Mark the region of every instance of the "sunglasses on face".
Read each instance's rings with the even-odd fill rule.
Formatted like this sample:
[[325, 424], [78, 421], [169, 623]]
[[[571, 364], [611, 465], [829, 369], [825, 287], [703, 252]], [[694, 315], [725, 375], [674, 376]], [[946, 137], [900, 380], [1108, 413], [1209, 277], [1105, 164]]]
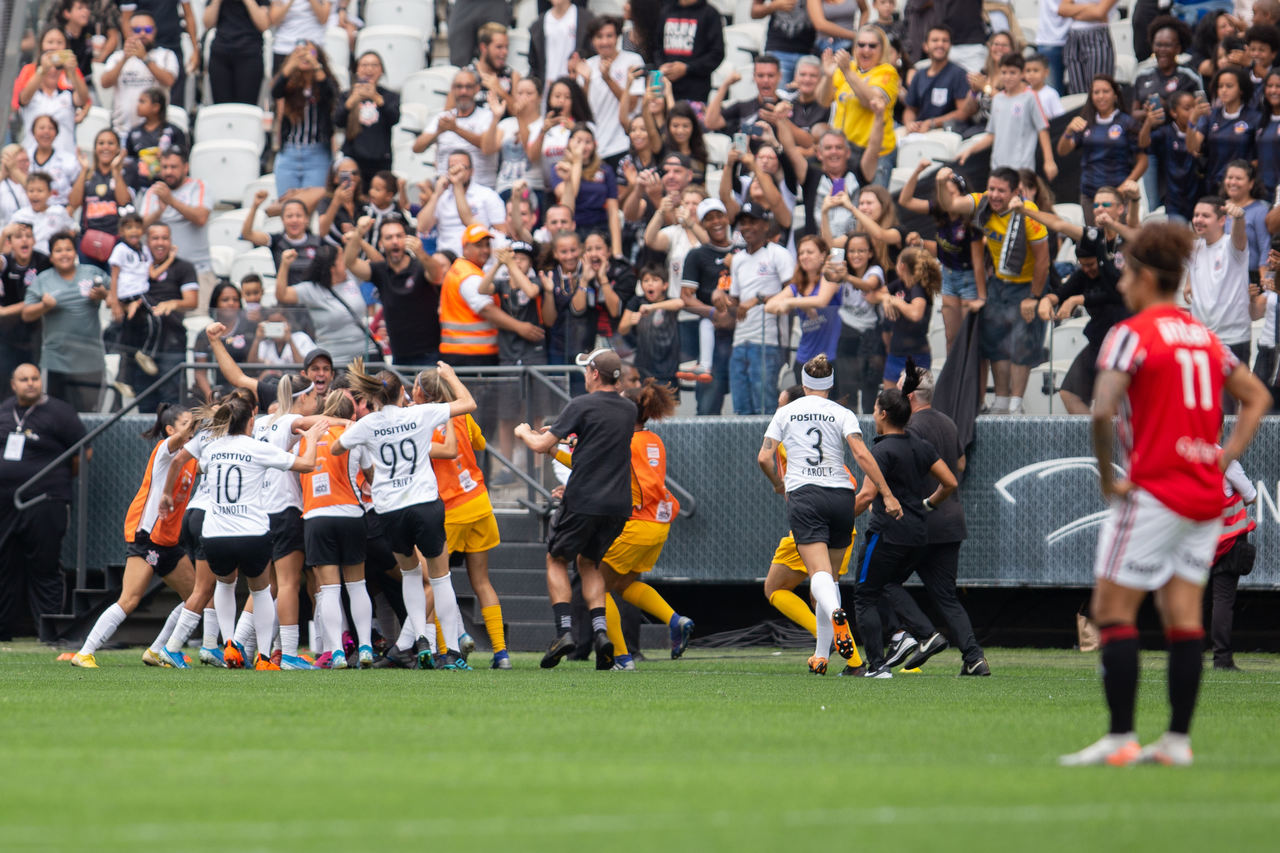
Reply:
[[875, 49], [879, 47], [879, 43], [860, 43], [862, 42], [856, 44], [856, 47], [860, 49]]
[[1110, 202], [1095, 202], [1094, 206], [1102, 208], [1110, 208], [1114, 206], [1114, 203]]
[[151, 34], [155, 32], [155, 26], [134, 26], [131, 28], [133, 33], [138, 34]]

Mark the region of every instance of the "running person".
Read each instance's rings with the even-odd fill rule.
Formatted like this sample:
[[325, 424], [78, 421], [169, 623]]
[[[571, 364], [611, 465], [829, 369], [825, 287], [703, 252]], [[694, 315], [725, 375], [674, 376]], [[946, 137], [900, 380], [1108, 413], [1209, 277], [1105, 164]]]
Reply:
[[[1201, 678], [1203, 645], [1202, 596], [1222, 527], [1223, 471], [1246, 450], [1272, 400], [1265, 386], [1203, 325], [1174, 303], [1192, 250], [1192, 237], [1185, 227], [1170, 223], [1144, 226], [1126, 246], [1121, 291], [1134, 316], [1113, 326], [1101, 348], [1093, 402], [1092, 431], [1103, 496], [1111, 506], [1097, 543], [1092, 613], [1101, 630], [1102, 679], [1110, 716], [1109, 733], [1081, 751], [1060, 757], [1061, 764], [1122, 766], [1144, 761], [1183, 766], [1192, 763], [1189, 730]], [[1135, 735], [1134, 712], [1139, 672], [1139, 638], [1135, 623], [1139, 607], [1149, 592], [1154, 592], [1169, 646], [1167, 675], [1171, 714], [1168, 731], [1148, 747], [1140, 747]], [[1235, 427], [1220, 451], [1215, 445], [1222, 422], [1223, 389], [1241, 403]], [[1118, 413], [1128, 475], [1118, 480], [1113, 470], [1113, 419]]]
[[231, 396], [212, 410], [210, 431], [213, 438], [199, 455], [200, 468], [210, 482], [210, 503], [201, 536], [210, 571], [197, 572], [194, 588], [162, 653], [174, 667], [188, 668], [180, 651], [199, 620], [201, 611], [214, 594], [215, 578], [236, 577], [243, 572], [254, 602], [253, 618], [259, 651], [255, 669], [277, 671], [280, 667], [261, 654], [262, 649], [270, 650], [275, 624], [275, 607], [265, 571], [271, 559], [270, 520], [263, 503], [263, 486], [267, 470], [309, 471], [315, 467], [315, 445], [324, 427], [319, 421], [305, 434], [312, 444], [301, 457], [252, 438], [253, 407], [239, 396]]
[[[859, 424], [852, 412], [828, 398], [835, 380], [833, 367], [823, 353], [807, 361], [801, 374], [805, 395], [776, 412], [767, 430], [756, 461], [777, 492], [786, 495], [788, 517], [793, 535], [810, 580], [811, 593], [816, 604], [816, 649], [809, 661], [810, 672], [824, 675], [833, 638], [839, 654], [848, 661], [858, 653], [842, 606], [832, 567], [840, 565], [852, 541], [854, 522], [854, 485], [843, 469], [843, 447], [846, 441], [868, 482], [875, 482], [884, 495], [888, 512], [900, 517], [903, 511], [886, 484], [877, 463], [862, 441]], [[780, 444], [790, 460], [783, 478], [776, 469], [775, 452]]]
[[[128, 549], [120, 598], [98, 618], [79, 651], [71, 659], [71, 665], [84, 668], [99, 668], [94, 655], [138, 605], [153, 576], [158, 576], [185, 600], [191, 593], [194, 581], [194, 569], [179, 544], [183, 510], [190, 497], [195, 477], [194, 462], [183, 464], [175, 478], [177, 485], [174, 501], [178, 511], [161, 519], [160, 504], [170, 467], [191, 433], [193, 422], [192, 414], [182, 406], [161, 404], [157, 411], [155, 425], [142, 436], [158, 441], [150, 456], [143, 481], [126, 514], [124, 534]], [[176, 624], [181, 608], [180, 604], [170, 616], [153, 646], [143, 652], [143, 662], [152, 666], [167, 666], [158, 653]]]

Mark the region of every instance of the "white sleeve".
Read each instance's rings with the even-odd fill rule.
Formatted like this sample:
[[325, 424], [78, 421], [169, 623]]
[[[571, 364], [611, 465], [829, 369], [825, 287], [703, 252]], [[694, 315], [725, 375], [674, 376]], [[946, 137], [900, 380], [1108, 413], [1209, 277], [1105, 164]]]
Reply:
[[779, 442], [783, 441], [783, 425], [785, 420], [782, 416], [782, 410], [778, 410], [773, 416], [767, 429], [765, 435], [766, 438]]
[[[123, 51], [118, 50], [109, 56], [104, 65], [104, 71], [108, 71], [119, 66], [124, 60], [124, 56]], [[122, 5], [120, 9], [127, 9], [130, 8]]]
[[1257, 490], [1244, 471], [1238, 460], [1231, 462], [1224, 475], [1226, 480], [1234, 490], [1246, 503], [1250, 503], [1257, 499]]
[[740, 256], [736, 256], [730, 266], [730, 280], [729, 295], [732, 297], [741, 297], [741, 290], [739, 282], [739, 271], [742, 265], [737, 261]]
[[340, 438], [342, 446], [350, 452], [362, 447], [367, 443], [368, 438], [367, 434], [369, 430], [365, 425], [363, 419], [352, 424], [345, 430]]
[[481, 294], [478, 289], [483, 277], [476, 275], [472, 275], [463, 280], [460, 285], [460, 294], [472, 310], [478, 315], [485, 306], [494, 304], [492, 295]]
[[265, 467], [281, 470], [289, 470], [299, 457], [291, 452], [285, 451], [263, 442], [256, 442], [254, 449], [255, 461]]
[[483, 223], [488, 227], [505, 222], [506, 216], [505, 205], [500, 197], [495, 193], [485, 193], [485, 205], [486, 209], [485, 214], [488, 221]]
[[125, 262], [124, 255], [129, 249], [127, 245], [122, 241], [116, 243], [110, 254], [108, 261], [109, 266], [118, 267], [124, 266]]
[[179, 68], [177, 56], [173, 51], [165, 48], [160, 49], [152, 52], [159, 55], [152, 56], [153, 61], [156, 61], [159, 66], [170, 73], [177, 75]]
[[845, 409], [843, 413], [842, 434], [846, 437], [852, 435], [861, 435], [860, 425], [857, 417], [852, 411]]
[[787, 282], [794, 276], [796, 265], [794, 256], [783, 247], [773, 244], [778, 249], [774, 253], [777, 257], [778, 276], [782, 282]]

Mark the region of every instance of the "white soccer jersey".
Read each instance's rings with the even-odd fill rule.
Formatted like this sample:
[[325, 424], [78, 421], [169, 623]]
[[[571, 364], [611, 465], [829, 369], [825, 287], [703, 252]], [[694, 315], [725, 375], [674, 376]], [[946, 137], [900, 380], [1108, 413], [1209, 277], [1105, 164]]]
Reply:
[[341, 439], [342, 445], [349, 450], [366, 447], [374, 468], [372, 495], [375, 511], [382, 513], [438, 500], [438, 489], [429, 454], [433, 433], [449, 421], [449, 405], [441, 403], [413, 405], [409, 407], [387, 406], [362, 418], [346, 430]]
[[168, 452], [168, 439], [162, 439], [154, 454], [148, 479], [149, 489], [136, 530], [136, 532], [149, 533], [158, 519], [161, 498], [164, 493], [164, 485], [176, 453]]
[[205, 472], [210, 492], [210, 501], [202, 531], [203, 538], [237, 536], [260, 536], [269, 533], [269, 516], [264, 506], [263, 481], [268, 469], [287, 470], [295, 463], [297, 456], [246, 435], [235, 435], [214, 439], [202, 452], [201, 469]]
[[[210, 503], [209, 477], [199, 472], [197, 483], [187, 506], [187, 511], [197, 510], [208, 511]], [[212, 435], [209, 430], [205, 429], [197, 432], [183, 447], [198, 463], [198, 470], [202, 472], [203, 468], [199, 465], [204, 451], [213, 439]]]
[[[286, 471], [268, 471], [263, 484], [264, 492], [262, 504], [268, 514], [274, 514], [291, 507], [302, 509], [302, 494], [298, 473]], [[259, 416], [254, 422], [253, 438], [284, 451], [293, 451], [301, 437], [292, 431], [293, 424], [302, 416], [287, 413], [272, 421], [270, 415]]]
[[788, 404], [776, 412], [766, 432], [766, 437], [781, 443], [786, 451], [787, 465], [784, 483], [786, 492], [790, 493], [805, 485], [813, 485], [830, 488], [854, 489], [844, 465], [845, 437], [860, 434], [858, 419], [850, 410], [826, 398], [807, 395]]

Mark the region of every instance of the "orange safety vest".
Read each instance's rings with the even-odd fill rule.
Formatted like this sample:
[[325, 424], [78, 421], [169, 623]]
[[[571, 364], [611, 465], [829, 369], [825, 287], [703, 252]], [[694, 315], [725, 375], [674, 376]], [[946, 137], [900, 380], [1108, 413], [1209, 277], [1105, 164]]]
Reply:
[[1241, 496], [1233, 491], [1229, 497], [1224, 497], [1224, 509], [1222, 515], [1223, 526], [1220, 535], [1214, 558], [1215, 562], [1226, 554], [1234, 544], [1237, 539], [1246, 535], [1257, 527], [1256, 522], [1248, 517], [1248, 508]]
[[[454, 459], [433, 458], [431, 462], [436, 477], [439, 494], [447, 512], [487, 494], [482, 472], [476, 458], [475, 451], [484, 449], [486, 445], [480, 429], [470, 415], [462, 415], [452, 418], [459, 455]], [[441, 427], [434, 436], [443, 442], [445, 433]]]
[[631, 458], [632, 520], [670, 523], [679, 512], [680, 506], [678, 501], [665, 486], [666, 466], [665, 444], [658, 435], [647, 430], [636, 430], [633, 434], [630, 446]]
[[[471, 276], [483, 276], [483, 270], [465, 258], [459, 257], [450, 267], [444, 279], [439, 306], [441, 336], [440, 353], [485, 356], [498, 354], [498, 333], [496, 328], [473, 311], [461, 294], [461, 283]], [[499, 298], [496, 293], [492, 297], [495, 305], [499, 305]]]
[[[190, 498], [198, 466], [196, 459], [190, 459], [183, 467], [176, 482], [173, 498], [173, 511], [168, 517], [155, 519], [149, 537], [153, 544], [169, 547], [177, 545], [180, 538], [183, 515]], [[150, 455], [142, 483], [127, 511], [124, 527], [124, 541], [131, 543], [135, 541], [137, 530], [143, 519], [144, 509], [151, 491], [157, 452], [168, 439], [162, 439], [155, 447]], [[163, 489], [163, 481], [157, 485]], [[167, 479], [167, 468], [164, 475]]]
[[[300, 475], [303, 500], [303, 514], [326, 507], [341, 506], [361, 506], [359, 485], [353, 481], [350, 472], [351, 457], [350, 453], [335, 456], [330, 454], [330, 446], [346, 431], [343, 425], [334, 425], [329, 427], [317, 444], [316, 471]], [[299, 445], [299, 455], [305, 454], [307, 449], [307, 439], [303, 438]]]

